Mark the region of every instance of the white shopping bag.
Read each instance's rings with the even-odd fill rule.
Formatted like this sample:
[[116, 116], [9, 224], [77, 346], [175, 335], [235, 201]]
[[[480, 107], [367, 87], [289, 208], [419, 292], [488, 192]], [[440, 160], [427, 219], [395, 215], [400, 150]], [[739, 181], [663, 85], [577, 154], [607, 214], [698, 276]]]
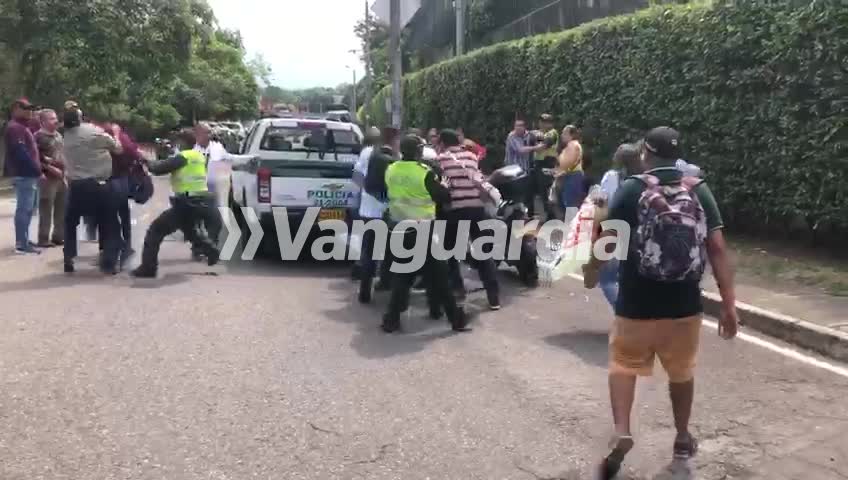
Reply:
[[571, 220], [565, 233], [558, 240], [557, 235], [553, 235], [543, 227], [539, 239], [539, 256], [538, 261], [540, 284], [548, 286], [571, 274], [580, 273], [583, 265], [587, 263], [591, 257], [595, 224], [596, 205], [590, 194], [584, 202], [576, 216]]

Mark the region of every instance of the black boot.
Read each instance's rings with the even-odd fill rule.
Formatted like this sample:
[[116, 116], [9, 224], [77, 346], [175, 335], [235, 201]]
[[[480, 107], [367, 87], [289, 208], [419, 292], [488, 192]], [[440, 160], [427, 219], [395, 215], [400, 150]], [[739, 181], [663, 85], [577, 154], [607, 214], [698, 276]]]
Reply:
[[216, 249], [212, 248], [209, 252], [208, 250], [206, 257], [207, 257], [207, 265], [211, 267], [215, 265], [219, 262], [220, 258], [220, 252]]
[[372, 301], [373, 291], [373, 279], [369, 277], [363, 276], [360, 281], [358, 297], [359, 302], [363, 304], [368, 304]]
[[451, 316], [450, 320], [453, 331], [458, 332], [468, 332], [472, 330], [469, 325], [470, 321], [468, 315], [463, 308], [458, 308], [455, 313]]
[[158, 272], [156, 267], [152, 267], [142, 264], [131, 272], [131, 276], [138, 278], [156, 278]]
[[64, 272], [68, 274], [74, 273], [75, 272], [75, 268], [74, 263], [72, 260], [65, 260], [64, 263]]
[[399, 331], [401, 327], [399, 318], [386, 314], [383, 318], [383, 322], [380, 328], [386, 333], [393, 333]]

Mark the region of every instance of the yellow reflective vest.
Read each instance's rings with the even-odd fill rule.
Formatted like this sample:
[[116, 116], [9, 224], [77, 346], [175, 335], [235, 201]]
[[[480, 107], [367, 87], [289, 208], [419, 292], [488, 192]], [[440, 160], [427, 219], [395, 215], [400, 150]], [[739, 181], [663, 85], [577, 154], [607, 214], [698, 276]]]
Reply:
[[194, 150], [187, 150], [179, 152], [181, 156], [186, 159], [186, 165], [179, 169], [171, 173], [171, 182], [172, 190], [177, 194], [188, 194], [208, 191], [207, 180], [207, 173], [206, 160], [203, 154]]
[[412, 161], [398, 161], [391, 164], [387, 169], [385, 177], [389, 200], [389, 211], [391, 219], [398, 222], [406, 220], [434, 220], [436, 215], [436, 206], [426, 187], [425, 181], [430, 169], [420, 163]]

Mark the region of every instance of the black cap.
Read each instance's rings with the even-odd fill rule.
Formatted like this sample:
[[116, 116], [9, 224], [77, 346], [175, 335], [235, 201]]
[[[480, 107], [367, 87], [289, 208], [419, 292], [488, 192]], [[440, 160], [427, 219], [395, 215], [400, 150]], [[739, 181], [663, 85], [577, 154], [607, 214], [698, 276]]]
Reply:
[[421, 138], [415, 135], [406, 135], [402, 140], [400, 146], [401, 153], [404, 160], [418, 160], [421, 155], [421, 149], [423, 148], [424, 144]]
[[657, 127], [648, 132], [644, 140], [645, 148], [657, 156], [664, 159], [677, 159], [681, 157], [680, 146], [680, 133], [669, 127]]
[[30, 103], [28, 99], [24, 98], [19, 98], [12, 103], [12, 108], [20, 108], [24, 110], [36, 110], [37, 108], [36, 106]]

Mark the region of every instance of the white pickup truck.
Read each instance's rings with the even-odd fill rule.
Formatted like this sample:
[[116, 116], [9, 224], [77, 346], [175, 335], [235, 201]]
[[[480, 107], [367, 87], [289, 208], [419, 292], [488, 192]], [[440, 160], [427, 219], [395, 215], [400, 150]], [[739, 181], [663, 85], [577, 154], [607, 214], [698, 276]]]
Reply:
[[[232, 207], [248, 207], [253, 209], [259, 219], [268, 240], [275, 237], [272, 207], [286, 207], [293, 234], [297, 231], [308, 207], [321, 207], [318, 220], [336, 219], [350, 222], [359, 204], [359, 189], [352, 181], [353, 168], [362, 148], [363, 135], [356, 125], [325, 120], [288, 118], [269, 118], [260, 120], [253, 126], [244, 143], [242, 155], [233, 156], [230, 202]], [[265, 245], [263, 251], [272, 246]]]

